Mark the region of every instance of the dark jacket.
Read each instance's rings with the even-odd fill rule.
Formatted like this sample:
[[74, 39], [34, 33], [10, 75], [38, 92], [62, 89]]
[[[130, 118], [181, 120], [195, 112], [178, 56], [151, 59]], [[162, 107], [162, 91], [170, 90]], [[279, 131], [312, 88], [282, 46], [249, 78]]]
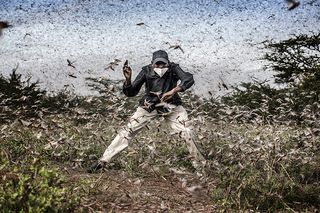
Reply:
[[[171, 62], [169, 65], [168, 71], [161, 77], [152, 69], [151, 65], [144, 66], [136, 78], [131, 85], [123, 85], [123, 91], [126, 96], [131, 97], [136, 96], [140, 90], [143, 84], [145, 84], [145, 95], [140, 99], [139, 104], [141, 106], [145, 106], [146, 101], [153, 104], [148, 111], [155, 109], [154, 105], [160, 102], [160, 99], [163, 94], [171, 90], [176, 87], [179, 80], [181, 81], [179, 85], [182, 89], [183, 92], [194, 84], [193, 74], [189, 73], [182, 70], [179, 65]], [[176, 105], [181, 105], [182, 103], [181, 99], [177, 93], [176, 93], [170, 101], [169, 103]], [[161, 95], [152, 94], [152, 92], [155, 92]]]

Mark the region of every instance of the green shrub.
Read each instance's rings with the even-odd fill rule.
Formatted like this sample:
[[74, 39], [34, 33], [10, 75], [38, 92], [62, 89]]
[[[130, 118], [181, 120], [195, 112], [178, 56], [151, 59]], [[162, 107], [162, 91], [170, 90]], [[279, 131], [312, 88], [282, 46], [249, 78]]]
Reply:
[[261, 82], [241, 83], [239, 87], [235, 87], [233, 92], [228, 96], [222, 98], [222, 102], [227, 105], [233, 107], [238, 107], [243, 112], [250, 116], [239, 116], [237, 120], [255, 120], [257, 117], [267, 123], [281, 122], [284, 123], [293, 123], [319, 127], [319, 123], [314, 122], [320, 118], [319, 108], [320, 104], [320, 64], [319, 60], [320, 50], [320, 33], [316, 33], [309, 35], [299, 35], [283, 41], [267, 41], [263, 43], [269, 51], [265, 54], [264, 59], [269, 63], [266, 67], [267, 72], [271, 70], [275, 72], [275, 83], [282, 85], [281, 89], [274, 88], [265, 82]]
[[9, 165], [8, 162], [2, 162], [0, 170], [1, 177], [0, 182], [0, 206], [1, 212], [67, 212], [74, 211], [79, 203], [79, 199], [76, 195], [72, 193], [72, 189], [63, 186], [65, 181], [57, 169], [49, 169], [44, 166], [39, 165], [36, 160], [30, 165], [27, 164], [18, 166]]

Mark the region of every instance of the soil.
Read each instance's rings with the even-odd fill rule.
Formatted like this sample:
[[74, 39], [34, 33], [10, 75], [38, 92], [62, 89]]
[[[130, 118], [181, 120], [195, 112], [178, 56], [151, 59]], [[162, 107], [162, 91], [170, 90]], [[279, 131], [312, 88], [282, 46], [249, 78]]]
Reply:
[[210, 197], [210, 181], [204, 177], [200, 177], [193, 173], [176, 174], [172, 172], [163, 176], [156, 173], [144, 176], [134, 176], [125, 171], [117, 170], [105, 170], [97, 174], [90, 174], [80, 170], [69, 170], [67, 175], [71, 182], [77, 183], [81, 180], [90, 179], [92, 183], [88, 192], [91, 196], [84, 206], [85, 210], [91, 212], [216, 212], [217, 210]]

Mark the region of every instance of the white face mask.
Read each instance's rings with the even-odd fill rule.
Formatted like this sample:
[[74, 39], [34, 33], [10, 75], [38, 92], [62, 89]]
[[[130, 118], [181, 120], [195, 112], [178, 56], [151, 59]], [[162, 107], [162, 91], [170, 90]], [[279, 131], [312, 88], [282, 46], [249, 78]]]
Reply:
[[154, 71], [161, 77], [167, 72], [168, 68], [154, 68]]

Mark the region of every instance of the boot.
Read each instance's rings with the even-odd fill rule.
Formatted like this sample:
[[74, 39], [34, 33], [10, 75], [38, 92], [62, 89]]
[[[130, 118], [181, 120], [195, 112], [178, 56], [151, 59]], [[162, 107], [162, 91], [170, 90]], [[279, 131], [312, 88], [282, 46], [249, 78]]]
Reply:
[[95, 173], [100, 170], [104, 167], [104, 164], [102, 162], [98, 161], [97, 161], [91, 165], [87, 170], [88, 173]]

